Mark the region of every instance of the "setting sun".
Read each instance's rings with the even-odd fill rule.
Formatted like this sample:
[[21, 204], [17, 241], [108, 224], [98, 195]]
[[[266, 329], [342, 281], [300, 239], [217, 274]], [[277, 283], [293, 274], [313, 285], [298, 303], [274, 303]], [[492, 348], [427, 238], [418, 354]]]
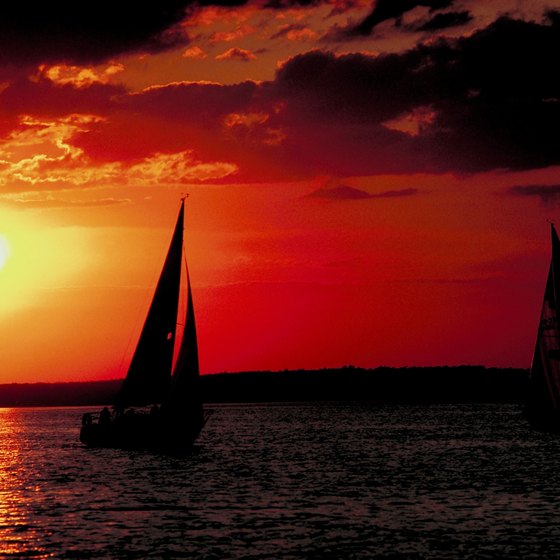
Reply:
[[10, 255], [10, 248], [7, 240], [4, 235], [0, 234], [0, 269], [3, 268], [6, 262]]

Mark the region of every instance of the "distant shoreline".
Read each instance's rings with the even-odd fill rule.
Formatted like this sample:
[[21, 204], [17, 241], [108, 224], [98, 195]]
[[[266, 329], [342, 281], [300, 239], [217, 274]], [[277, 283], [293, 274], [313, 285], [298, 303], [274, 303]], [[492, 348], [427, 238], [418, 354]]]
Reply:
[[[529, 370], [512, 368], [487, 368], [483, 366], [457, 366], [396, 368], [382, 367], [371, 369], [346, 366], [334, 369], [249, 372], [211, 374], [201, 376], [201, 386], [204, 403], [336, 401], [415, 402], [507, 402], [522, 403]], [[123, 380], [103, 381], [51, 383], [13, 383], [0, 385], [0, 407], [97, 406], [110, 403]]]

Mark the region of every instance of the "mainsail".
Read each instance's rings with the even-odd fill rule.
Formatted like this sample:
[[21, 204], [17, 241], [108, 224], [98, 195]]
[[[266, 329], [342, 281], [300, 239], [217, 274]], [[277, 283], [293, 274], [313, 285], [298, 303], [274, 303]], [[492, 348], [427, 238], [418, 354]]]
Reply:
[[540, 429], [555, 430], [560, 430], [560, 328], [559, 324], [560, 286], [560, 243], [555, 227], [551, 224], [552, 254], [540, 319], [536, 345], [529, 380], [528, 395], [526, 405], [526, 413], [532, 425]]
[[126, 377], [120, 390], [115, 399], [115, 404], [120, 407], [139, 406], [162, 402], [168, 398], [171, 384], [171, 373], [177, 321], [177, 312], [179, 301], [181, 270], [183, 247], [184, 202], [183, 200], [166, 259], [156, 288], [154, 296]]

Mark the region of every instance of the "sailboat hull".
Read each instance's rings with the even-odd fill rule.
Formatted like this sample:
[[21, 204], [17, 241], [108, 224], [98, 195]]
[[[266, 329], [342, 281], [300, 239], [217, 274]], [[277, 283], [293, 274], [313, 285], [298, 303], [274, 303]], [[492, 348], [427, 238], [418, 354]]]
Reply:
[[97, 423], [82, 426], [80, 433], [80, 441], [89, 447], [170, 452], [185, 452], [192, 448], [206, 421], [207, 417], [196, 420], [190, 419], [181, 421], [176, 418], [156, 418], [148, 414], [135, 414], [128, 417], [124, 416], [105, 424]]

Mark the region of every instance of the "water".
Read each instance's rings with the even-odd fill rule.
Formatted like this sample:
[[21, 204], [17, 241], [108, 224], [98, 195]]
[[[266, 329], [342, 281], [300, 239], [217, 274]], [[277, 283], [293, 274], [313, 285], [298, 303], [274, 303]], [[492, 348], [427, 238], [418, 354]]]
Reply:
[[381, 406], [331, 404], [245, 405], [217, 406], [192, 455], [182, 459], [135, 452], [84, 449], [77, 440], [82, 409], [0, 409], [0, 558], [150, 558], [239, 559], [486, 558], [560, 558], [560, 437], [529, 431], [516, 405]]

